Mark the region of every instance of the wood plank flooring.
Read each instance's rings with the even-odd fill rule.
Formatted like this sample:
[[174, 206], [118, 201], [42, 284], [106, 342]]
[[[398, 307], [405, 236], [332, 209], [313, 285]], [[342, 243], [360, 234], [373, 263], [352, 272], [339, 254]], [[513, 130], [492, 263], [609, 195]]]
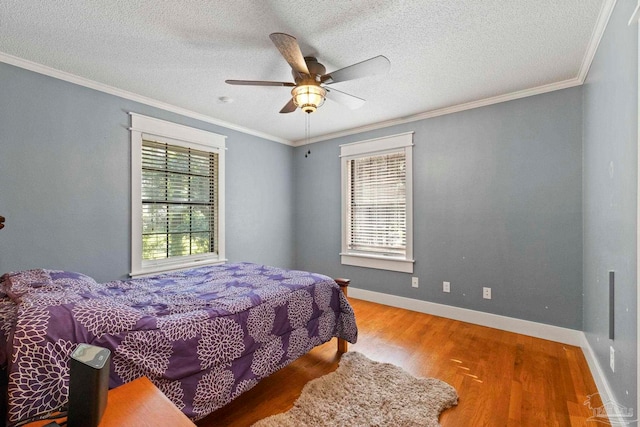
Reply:
[[[359, 330], [358, 344], [348, 346], [350, 351], [358, 351], [373, 360], [392, 363], [417, 376], [438, 378], [449, 383], [458, 390], [459, 404], [443, 412], [439, 420], [443, 427], [508, 426], [590, 426], [598, 424], [586, 420], [594, 414], [584, 405], [587, 395], [598, 393], [581, 349], [576, 347], [485, 327], [349, 298], [355, 312]], [[196, 423], [200, 427], [247, 426], [267, 416], [288, 410], [307, 382], [337, 369], [339, 360], [335, 340], [314, 349], [291, 364], [262, 381], [255, 387], [228, 405]]]

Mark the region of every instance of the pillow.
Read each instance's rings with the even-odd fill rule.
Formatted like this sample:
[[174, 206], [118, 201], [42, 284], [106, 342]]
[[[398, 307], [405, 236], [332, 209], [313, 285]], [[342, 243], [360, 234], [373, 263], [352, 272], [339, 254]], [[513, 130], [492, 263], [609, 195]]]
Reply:
[[24, 298], [30, 295], [52, 292], [71, 292], [75, 293], [90, 292], [91, 288], [98, 283], [92, 278], [83, 274], [74, 272], [42, 269], [33, 269], [16, 272], [7, 273], [0, 278], [2, 285], [1, 289], [5, 293], [13, 300], [17, 303], [21, 302]]

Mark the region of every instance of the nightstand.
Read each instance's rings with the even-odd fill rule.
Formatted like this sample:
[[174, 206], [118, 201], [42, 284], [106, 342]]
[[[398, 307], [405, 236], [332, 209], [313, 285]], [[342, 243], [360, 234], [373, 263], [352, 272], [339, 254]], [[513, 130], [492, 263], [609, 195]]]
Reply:
[[[108, 391], [107, 405], [99, 426], [104, 427], [125, 427], [129, 426], [142, 427], [195, 427], [194, 423], [187, 417], [159, 390], [154, 386], [148, 378], [142, 377]], [[27, 425], [26, 427], [37, 427], [45, 425], [51, 421], [39, 421]]]

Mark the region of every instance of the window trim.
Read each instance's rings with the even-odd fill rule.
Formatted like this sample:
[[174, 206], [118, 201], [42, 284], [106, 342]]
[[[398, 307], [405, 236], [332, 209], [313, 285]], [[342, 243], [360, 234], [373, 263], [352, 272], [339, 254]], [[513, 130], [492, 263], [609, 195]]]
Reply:
[[[413, 173], [412, 169], [413, 131], [400, 134], [340, 145], [341, 171], [341, 234], [342, 238], [340, 255], [342, 264], [347, 265], [409, 273], [413, 273], [414, 264], [413, 251]], [[406, 173], [406, 256], [387, 256], [380, 254], [364, 253], [348, 249], [347, 223], [348, 205], [348, 194], [349, 182], [347, 164], [349, 160], [367, 156], [372, 156], [401, 151], [405, 151]]]
[[[207, 265], [226, 263], [225, 252], [225, 166], [226, 136], [166, 121], [130, 112], [131, 120], [131, 189], [131, 277], [141, 276], [150, 274]], [[142, 260], [142, 202], [141, 198], [142, 176], [142, 138], [179, 146], [218, 153], [218, 254], [213, 253], [185, 256], [177, 259], [149, 260]]]

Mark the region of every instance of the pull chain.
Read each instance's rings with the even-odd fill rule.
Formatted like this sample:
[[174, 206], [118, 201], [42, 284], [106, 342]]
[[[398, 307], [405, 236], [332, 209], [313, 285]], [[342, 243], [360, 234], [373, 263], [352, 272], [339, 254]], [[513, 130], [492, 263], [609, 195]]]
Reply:
[[306, 144], [308, 144], [310, 139], [310, 114], [306, 113], [308, 114], [305, 114], [305, 140]]

